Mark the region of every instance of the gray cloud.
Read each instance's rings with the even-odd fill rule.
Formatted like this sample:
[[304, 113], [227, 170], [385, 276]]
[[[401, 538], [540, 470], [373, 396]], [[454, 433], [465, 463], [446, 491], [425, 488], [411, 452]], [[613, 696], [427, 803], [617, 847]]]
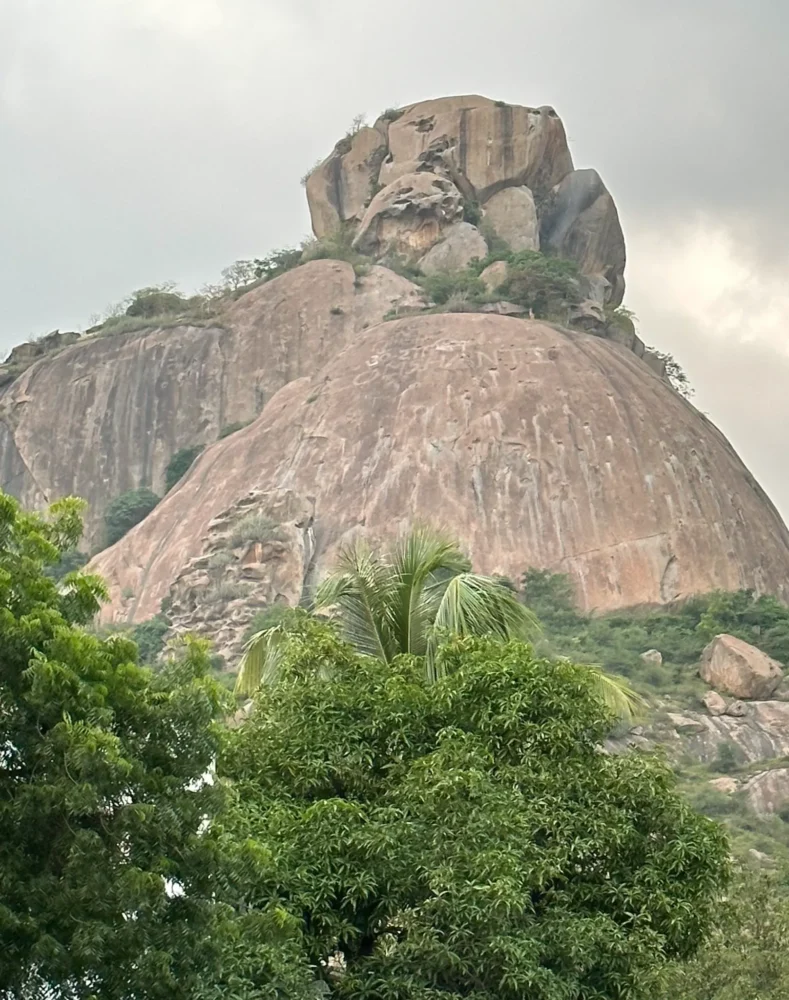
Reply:
[[[787, 160], [789, 136], [785, 71], [789, 8], [782, 0], [531, 0], [494, 0], [482, 6], [474, 0], [402, 0], [395, 8], [360, 0], [29, 0], [7, 0], [0, 7], [0, 351], [35, 333], [77, 326], [136, 286], [172, 278], [189, 290], [213, 279], [232, 260], [298, 241], [309, 227], [299, 176], [341, 135], [354, 115], [444, 94], [478, 92], [515, 102], [554, 105], [565, 121], [577, 165], [596, 165], [615, 195], [630, 242], [630, 302], [641, 315], [646, 339], [678, 354], [697, 384], [700, 404], [722, 426], [782, 507], [789, 513], [789, 480], [777, 431], [787, 418], [787, 362], [773, 325], [759, 328], [769, 311], [789, 309], [774, 281], [789, 258]], [[728, 292], [742, 316], [737, 332], [721, 323], [723, 291], [708, 315], [699, 315], [690, 266], [686, 288], [665, 280], [672, 248], [686, 254], [688, 224], [701, 233], [725, 232], [750, 274]], [[650, 248], [656, 238], [667, 251], [655, 257]], [[693, 252], [704, 257], [703, 239]]]

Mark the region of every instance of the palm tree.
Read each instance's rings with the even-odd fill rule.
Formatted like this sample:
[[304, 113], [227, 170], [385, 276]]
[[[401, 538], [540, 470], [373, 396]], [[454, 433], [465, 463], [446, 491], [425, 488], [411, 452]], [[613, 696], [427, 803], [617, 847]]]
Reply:
[[[427, 680], [436, 681], [441, 670], [436, 654], [441, 638], [451, 635], [490, 635], [502, 640], [535, 638], [541, 629], [536, 618], [509, 587], [494, 578], [473, 573], [470, 564], [455, 540], [429, 527], [420, 526], [403, 535], [383, 557], [361, 542], [342, 549], [335, 570], [317, 589], [312, 611], [331, 615], [339, 621], [346, 640], [361, 653], [390, 662], [398, 655], [408, 653], [424, 657]], [[253, 635], [246, 645], [236, 685], [237, 693], [251, 697], [262, 683], [271, 683], [278, 675], [282, 652], [288, 637], [288, 622], [280, 622]], [[632, 716], [641, 699], [622, 681], [608, 676], [600, 668], [588, 666], [599, 694], [619, 715]]]

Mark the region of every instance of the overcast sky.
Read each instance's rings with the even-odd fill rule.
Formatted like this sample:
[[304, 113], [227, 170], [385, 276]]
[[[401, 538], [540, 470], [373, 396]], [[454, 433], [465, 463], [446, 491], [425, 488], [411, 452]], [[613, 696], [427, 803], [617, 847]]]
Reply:
[[596, 166], [617, 201], [628, 245], [626, 304], [638, 314], [643, 340], [677, 356], [697, 389], [696, 402], [722, 429], [789, 519], [789, 462], [785, 440], [789, 409], [789, 4], [786, 0], [401, 0], [394, 5], [361, 0], [0, 0], [0, 351], [53, 329], [80, 328], [136, 287], [173, 279], [187, 292], [215, 279], [229, 262], [299, 241], [308, 231], [308, 212], [299, 179], [363, 111], [372, 119], [384, 108], [455, 93], [477, 93], [519, 104], [553, 104], [565, 122], [576, 166]]

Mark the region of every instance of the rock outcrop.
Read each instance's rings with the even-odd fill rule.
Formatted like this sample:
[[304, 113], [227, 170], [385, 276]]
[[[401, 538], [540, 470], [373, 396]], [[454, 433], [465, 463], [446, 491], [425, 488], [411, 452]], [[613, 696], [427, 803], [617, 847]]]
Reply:
[[776, 768], [759, 773], [745, 783], [743, 790], [751, 809], [758, 815], [766, 816], [781, 812], [789, 806], [789, 768]]
[[[311, 377], [297, 379], [278, 391], [251, 426], [207, 449], [184, 479], [146, 520], [91, 565], [108, 580], [113, 598], [107, 616], [135, 622], [156, 614], [163, 599], [192, 587], [179, 606], [197, 608], [210, 581], [193, 575], [197, 561], [225, 546], [232, 566], [249, 558], [223, 542], [241, 519], [255, 515], [282, 525], [281, 510], [293, 509], [282, 536], [296, 579], [290, 594], [324, 570], [340, 543], [362, 532], [374, 541], [389, 536], [415, 516], [450, 525], [481, 571], [516, 577], [529, 565], [570, 573], [582, 607], [599, 610], [672, 601], [693, 593], [750, 587], [788, 596], [789, 536], [778, 515], [719, 431], [629, 352], [599, 338], [532, 321], [474, 314], [444, 314], [407, 317], [360, 333]], [[255, 579], [248, 580], [248, 595], [273, 593], [261, 552]]]
[[[451, 231], [454, 223], [464, 216], [469, 226], [481, 216], [486, 228], [516, 251], [545, 249], [576, 262], [587, 281], [590, 300], [599, 307], [620, 305], [624, 292], [625, 243], [614, 202], [596, 170], [574, 170], [562, 122], [551, 107], [522, 107], [474, 95], [427, 101], [385, 114], [374, 124], [345, 137], [307, 179], [306, 186], [314, 233], [319, 239], [330, 235], [339, 225], [350, 227], [357, 249], [382, 261], [392, 253], [414, 264]], [[604, 319], [601, 311], [592, 316], [602, 331]], [[445, 259], [455, 267], [459, 257], [448, 252]], [[434, 267], [435, 253], [427, 261]]]
[[378, 323], [392, 308], [406, 309], [423, 303], [420, 289], [387, 269], [375, 267], [361, 280], [347, 263], [325, 260], [307, 264], [245, 294], [206, 326], [188, 325], [85, 338], [33, 364], [0, 395], [0, 486], [33, 508], [70, 493], [89, 500], [85, 545], [100, 545], [103, 512], [109, 501], [124, 491], [144, 485], [163, 493], [164, 471], [171, 456], [182, 447], [215, 442], [223, 426], [252, 421], [278, 389], [291, 380], [314, 373], [365, 329]]
[[777, 689], [783, 677], [783, 671], [780, 664], [752, 645], [734, 636], [722, 634], [715, 637], [703, 651], [699, 671], [700, 675], [711, 687], [740, 699], [769, 699]]

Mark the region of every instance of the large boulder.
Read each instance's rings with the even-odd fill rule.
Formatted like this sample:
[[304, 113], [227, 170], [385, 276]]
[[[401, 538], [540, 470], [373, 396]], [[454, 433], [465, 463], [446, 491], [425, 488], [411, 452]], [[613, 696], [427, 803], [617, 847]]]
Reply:
[[99, 546], [103, 535], [102, 515], [108, 503], [122, 492], [146, 485], [163, 494], [166, 464], [179, 448], [213, 443], [225, 426], [252, 421], [271, 397], [288, 381], [313, 373], [365, 329], [379, 323], [389, 310], [414, 308], [422, 303], [422, 290], [390, 270], [376, 266], [361, 280], [349, 264], [328, 259], [306, 264], [244, 294], [206, 324], [149, 328], [122, 334], [85, 336], [74, 344], [38, 360], [0, 394], [0, 487], [33, 508], [70, 493], [88, 500], [85, 547]]
[[423, 254], [444, 237], [448, 229], [463, 219], [463, 204], [461, 194], [451, 181], [434, 173], [428, 171], [403, 175], [376, 194], [363, 217], [353, 246], [362, 253], [378, 257], [394, 254], [408, 258]]
[[[108, 580], [113, 601], [104, 614], [139, 621], [154, 615], [188, 564], [213, 552], [238, 518], [256, 515], [275, 520], [286, 506], [275, 499], [285, 490], [291, 497], [285, 539], [301, 538], [296, 587], [316, 579], [333, 561], [337, 546], [360, 533], [379, 543], [415, 517], [449, 525], [480, 571], [518, 578], [526, 566], [570, 573], [581, 607], [602, 610], [668, 602], [696, 593], [754, 587], [789, 597], [789, 533], [728, 443], [711, 424], [650, 373], [635, 356], [601, 339], [533, 321], [478, 314], [436, 314], [406, 317], [358, 334], [310, 377], [295, 380], [275, 394], [254, 424], [205, 450], [185, 478], [143, 522], [90, 565]], [[249, 597], [273, 591], [266, 581], [249, 580]], [[123, 590], [136, 594], [132, 607], [123, 607]]]
[[429, 250], [419, 263], [420, 270], [425, 274], [434, 274], [440, 272], [452, 272], [464, 270], [475, 259], [483, 259], [487, 253], [487, 244], [477, 228], [466, 222], [460, 222], [450, 228], [443, 239]]
[[478, 201], [483, 203], [496, 192], [506, 187], [524, 185], [541, 197], [573, 169], [563, 124], [551, 107], [534, 108], [507, 104], [475, 95], [444, 98], [420, 103], [407, 108], [388, 127], [388, 165], [414, 162], [432, 146], [444, 146], [446, 160], [467, 180]]
[[576, 261], [584, 275], [605, 279], [607, 285], [604, 295], [604, 302], [618, 307], [624, 295], [625, 242], [615, 205], [598, 172], [589, 168], [568, 173], [554, 189], [542, 212], [540, 240], [543, 248], [563, 257]]
[[330, 156], [315, 168], [305, 180], [313, 230], [318, 239], [331, 234], [342, 224], [352, 222], [358, 223], [371, 199], [377, 182], [380, 165], [387, 152], [386, 136], [376, 128], [365, 127], [339, 141]]
[[719, 634], [704, 648], [698, 674], [712, 687], [741, 699], [769, 699], [781, 682], [783, 675], [782, 666], [760, 650], [739, 638], [726, 634]]
[[496, 193], [484, 204], [484, 218], [498, 236], [508, 244], [513, 251], [532, 250], [539, 250], [539, 223], [533, 195], [527, 187], [508, 187]]

